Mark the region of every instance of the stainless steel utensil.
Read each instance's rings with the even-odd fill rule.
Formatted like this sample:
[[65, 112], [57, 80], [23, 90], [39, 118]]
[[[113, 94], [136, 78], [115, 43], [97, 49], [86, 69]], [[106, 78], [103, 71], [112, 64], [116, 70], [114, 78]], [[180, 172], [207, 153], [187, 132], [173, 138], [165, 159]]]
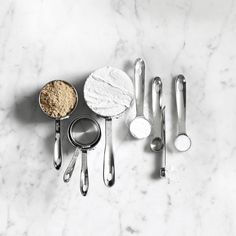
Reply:
[[76, 148], [76, 149], [73, 156], [71, 161], [64, 174], [63, 178], [65, 182], [69, 182], [73, 172], [79, 152], [80, 149], [82, 152], [82, 161], [80, 179], [80, 190], [83, 196], [86, 196], [89, 186], [89, 181], [87, 161], [87, 151], [95, 147], [100, 140], [101, 136], [101, 130], [99, 125], [98, 122], [90, 118], [86, 117], [82, 117], [75, 119], [70, 125], [68, 131], [68, 137], [70, 141]]
[[163, 142], [162, 155], [161, 164], [160, 173], [160, 177], [162, 178], [166, 177], [166, 130], [165, 113], [165, 106], [161, 109], [162, 119], [162, 138]]
[[[114, 185], [115, 181], [115, 169], [113, 148], [112, 139], [112, 119], [117, 118], [129, 108], [132, 102], [133, 98], [133, 85], [131, 80], [127, 74], [119, 69], [114, 68], [110, 67], [106, 67], [97, 70], [89, 76], [85, 83], [84, 88], [84, 97], [87, 104], [90, 109], [97, 114], [105, 119], [105, 145], [103, 167], [103, 179], [106, 186], [110, 187]], [[118, 101], [114, 103], [112, 107], [110, 107], [110, 99], [107, 104], [100, 105], [106, 98], [103, 91], [95, 91], [91, 95], [91, 84], [94, 89], [99, 84], [97, 83], [102, 83], [105, 87], [109, 86], [109, 90], [105, 92], [110, 94], [110, 96], [114, 96], [111, 99], [115, 98], [117, 94], [112, 94], [112, 90], [121, 92], [122, 96], [129, 97], [130, 102], [125, 104], [119, 104]], [[115, 78], [117, 73], [120, 76], [116, 78], [115, 82], [118, 83], [122, 82], [123, 79], [126, 83], [119, 84], [119, 87], [108, 79]], [[109, 115], [103, 114], [103, 109], [107, 111], [111, 109], [111, 112], [109, 112]], [[119, 113], [113, 109], [116, 105], [119, 109]], [[126, 89], [124, 86], [123, 88], [124, 84], [129, 85]], [[91, 100], [95, 101], [97, 102], [92, 104]], [[127, 89], [132, 87], [131, 92]], [[101, 101], [100, 104], [96, 101]]]
[[[39, 103], [40, 107], [44, 114], [45, 114], [50, 118], [54, 119], [55, 121], [55, 133], [54, 152], [54, 157], [53, 161], [55, 169], [59, 170], [61, 166], [62, 162], [62, 155], [61, 136], [61, 121], [70, 117], [71, 114], [73, 113], [77, 106], [78, 102], [78, 95], [76, 90], [74, 86], [67, 82], [62, 80], [53, 80], [44, 85], [39, 94]], [[49, 84], [54, 82], [56, 81], [60, 81], [70, 86], [74, 90], [76, 98], [76, 103], [74, 107], [70, 112], [70, 113], [63, 117], [59, 117], [55, 118], [46, 113], [42, 108], [41, 99], [41, 93], [44, 88], [45, 87]]]
[[152, 103], [153, 123], [153, 136], [154, 136], [150, 144], [151, 149], [155, 152], [162, 150], [163, 146], [162, 127], [162, 114], [161, 110], [162, 94], [162, 83], [161, 78], [157, 77], [156, 76], [153, 80], [152, 85]]
[[177, 135], [174, 143], [177, 150], [181, 152], [184, 152], [190, 149], [191, 145], [191, 140], [187, 134], [186, 131], [186, 80], [184, 76], [182, 75], [178, 75], [175, 81], [175, 88], [176, 98], [177, 112], [178, 122], [177, 131]]
[[143, 113], [144, 105], [144, 101], [145, 81], [145, 65], [144, 61], [140, 58], [139, 58], [135, 61], [134, 70], [134, 83], [135, 89], [136, 109], [136, 116], [134, 120], [130, 123], [130, 132], [132, 136], [138, 139], [140, 139], [145, 138], [149, 136], [151, 132], [151, 126], [149, 122], [144, 116], [144, 111]]

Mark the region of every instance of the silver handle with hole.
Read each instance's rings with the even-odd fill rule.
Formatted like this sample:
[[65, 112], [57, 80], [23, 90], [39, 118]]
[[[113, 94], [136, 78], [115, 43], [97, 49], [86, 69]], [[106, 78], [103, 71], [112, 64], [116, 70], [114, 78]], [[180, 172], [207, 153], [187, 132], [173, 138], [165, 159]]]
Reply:
[[186, 132], [186, 81], [184, 76], [182, 75], [178, 75], [175, 81], [176, 102], [177, 107], [178, 125], [178, 134], [185, 134]]
[[110, 118], [106, 118], [105, 121], [105, 149], [104, 153], [103, 172], [103, 176], [104, 182], [106, 186], [110, 187], [114, 184], [115, 180], [115, 171], [114, 158], [112, 140], [112, 119]]
[[54, 167], [58, 170], [60, 169], [62, 162], [62, 151], [61, 142], [60, 125], [60, 120], [58, 119], [56, 120], [55, 121], [55, 135], [54, 152]]
[[140, 58], [139, 58], [135, 61], [134, 70], [134, 84], [135, 90], [136, 108], [136, 116], [144, 116], [143, 110], [144, 108], [144, 99], [145, 81], [145, 62]]
[[153, 80], [152, 87], [152, 105], [153, 123], [154, 133], [154, 137], [162, 137], [162, 133], [161, 129], [162, 125], [161, 119], [162, 120], [161, 108], [162, 100], [162, 83], [161, 78], [157, 77], [156, 76]]
[[77, 147], [70, 162], [63, 176], [64, 183], [65, 182], [69, 182], [73, 173], [77, 159], [79, 155], [80, 149], [78, 148]]
[[80, 183], [80, 190], [83, 196], [86, 196], [87, 192], [88, 192], [89, 184], [88, 170], [87, 161], [87, 150], [82, 150], [82, 162], [81, 166]]

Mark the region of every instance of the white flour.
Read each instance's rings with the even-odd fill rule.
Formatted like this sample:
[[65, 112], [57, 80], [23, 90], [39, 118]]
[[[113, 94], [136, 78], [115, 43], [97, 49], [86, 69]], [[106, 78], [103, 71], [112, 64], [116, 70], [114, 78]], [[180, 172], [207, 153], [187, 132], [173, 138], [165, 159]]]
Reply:
[[191, 144], [191, 141], [187, 135], [183, 134], [179, 135], [175, 140], [175, 146], [177, 150], [182, 151], [186, 151], [190, 148]]
[[130, 105], [133, 99], [134, 94], [133, 89], [133, 84], [131, 80], [127, 74], [121, 70], [111, 67], [104, 67], [97, 70], [90, 75], [86, 81], [84, 87], [84, 97], [87, 103], [91, 110], [98, 114], [102, 116], [109, 117], [116, 116], [120, 114], [130, 107]]
[[141, 117], [137, 117], [131, 122], [130, 127], [130, 131], [132, 135], [139, 139], [145, 138], [149, 136], [151, 131], [151, 126], [150, 124], [145, 118]]

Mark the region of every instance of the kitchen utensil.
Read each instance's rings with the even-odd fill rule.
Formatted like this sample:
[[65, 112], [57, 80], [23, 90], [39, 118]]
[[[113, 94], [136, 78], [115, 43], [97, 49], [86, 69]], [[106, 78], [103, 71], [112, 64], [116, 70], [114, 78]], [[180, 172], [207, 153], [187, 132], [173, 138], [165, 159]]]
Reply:
[[177, 112], [178, 122], [177, 131], [177, 135], [174, 143], [177, 150], [181, 152], [184, 152], [191, 148], [191, 140], [187, 134], [186, 131], [186, 80], [184, 76], [182, 75], [178, 75], [175, 81], [175, 88], [176, 98]]
[[[53, 161], [55, 169], [59, 170], [61, 166], [62, 162], [62, 156], [61, 137], [61, 121], [70, 117], [71, 114], [73, 113], [77, 106], [78, 102], [78, 95], [76, 90], [74, 86], [69, 83], [65, 81], [59, 80], [53, 80], [44, 85], [39, 94], [39, 103], [40, 107], [44, 114], [45, 114], [49, 117], [55, 120], [55, 133], [54, 152], [54, 157]], [[49, 84], [54, 82], [56, 81], [60, 81], [70, 86], [74, 91], [76, 99], [76, 102], [74, 107], [66, 116], [62, 117], [58, 117], [56, 118], [51, 116], [43, 110], [41, 102], [41, 95], [44, 88]]]
[[69, 181], [72, 175], [76, 162], [77, 156], [78, 158], [79, 150], [83, 151], [82, 152], [82, 159], [80, 179], [80, 190], [83, 196], [86, 196], [89, 186], [89, 180], [87, 162], [87, 151], [95, 147], [100, 140], [101, 136], [101, 130], [99, 124], [93, 119], [86, 117], [82, 117], [75, 119], [70, 125], [68, 131], [68, 137], [72, 145], [76, 147], [74, 154], [70, 163], [66, 170], [63, 178], [65, 182]]
[[149, 122], [144, 116], [143, 107], [144, 109], [144, 100], [145, 80], [145, 65], [144, 61], [140, 58], [139, 58], [135, 61], [134, 70], [134, 85], [135, 89], [136, 109], [136, 116], [132, 122], [130, 124], [130, 132], [132, 136], [138, 139], [140, 139], [145, 138], [149, 136], [151, 131], [151, 126]]
[[162, 178], [166, 177], [166, 130], [165, 113], [165, 106], [161, 109], [162, 121], [162, 135], [163, 139], [162, 137], [163, 142], [162, 155], [161, 164], [160, 173], [160, 177]]
[[155, 152], [162, 150], [163, 146], [162, 127], [162, 115], [161, 111], [162, 89], [162, 83], [161, 78], [157, 77], [153, 79], [152, 86], [152, 103], [153, 123], [153, 134], [154, 138], [152, 140], [150, 145], [151, 149]]
[[131, 80], [127, 74], [121, 70], [111, 67], [104, 67], [93, 72], [87, 79], [84, 86], [84, 97], [87, 104], [90, 109], [101, 117], [105, 118], [105, 146], [103, 168], [103, 177], [105, 185], [109, 187], [113, 185], [115, 181], [115, 172], [114, 157], [112, 141], [112, 118], [116, 117], [117, 118], [129, 108], [133, 99], [133, 85]]

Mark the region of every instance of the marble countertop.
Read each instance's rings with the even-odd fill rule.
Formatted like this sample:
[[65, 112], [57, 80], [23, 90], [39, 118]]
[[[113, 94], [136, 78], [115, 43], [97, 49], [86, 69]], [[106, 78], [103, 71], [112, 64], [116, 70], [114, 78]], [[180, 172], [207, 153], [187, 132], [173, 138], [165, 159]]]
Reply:
[[[127, 236], [131, 235], [150, 236], [158, 235], [173, 236], [213, 236], [236, 235], [236, 185], [234, 181], [236, 177], [236, 108], [235, 104], [236, 96], [236, 46], [236, 4], [234, 0], [161, 0], [109, 0], [94, 1], [57, 0], [45, 1], [8, 0], [1, 1], [0, 14], [0, 236], [73, 236], [77, 235], [90, 236]], [[90, 177], [90, 189], [87, 197], [81, 196], [79, 186], [80, 163], [76, 167], [73, 178], [69, 184], [65, 184], [62, 179], [64, 171], [70, 160], [74, 149], [67, 140], [66, 131], [68, 124], [78, 115], [91, 113], [85, 105], [82, 94], [83, 84], [89, 73], [102, 66], [109, 65], [123, 69], [132, 77], [133, 73], [133, 62], [138, 57], [142, 57], [146, 62], [146, 88], [145, 115], [150, 118], [151, 91], [150, 82], [154, 76], [160, 76], [163, 81], [164, 90], [163, 94], [166, 107], [168, 177], [163, 180], [158, 178], [159, 158], [149, 150], [150, 139], [137, 141], [130, 136], [127, 126], [135, 111], [134, 107], [124, 115], [113, 122], [116, 175], [116, 185], [110, 189], [103, 185], [102, 170], [104, 139], [104, 119], [98, 119], [103, 131], [102, 139], [94, 151], [89, 152], [88, 161]], [[56, 171], [53, 167], [52, 162], [54, 135], [54, 122], [42, 114], [38, 105], [38, 92], [43, 85], [53, 79], [63, 79], [75, 85], [79, 93], [79, 107], [70, 119], [63, 122], [63, 135], [64, 161], [61, 171]], [[178, 153], [172, 148], [176, 122], [173, 83], [173, 77], [181, 73], [187, 78], [187, 128], [193, 143], [192, 147], [187, 153]]]

